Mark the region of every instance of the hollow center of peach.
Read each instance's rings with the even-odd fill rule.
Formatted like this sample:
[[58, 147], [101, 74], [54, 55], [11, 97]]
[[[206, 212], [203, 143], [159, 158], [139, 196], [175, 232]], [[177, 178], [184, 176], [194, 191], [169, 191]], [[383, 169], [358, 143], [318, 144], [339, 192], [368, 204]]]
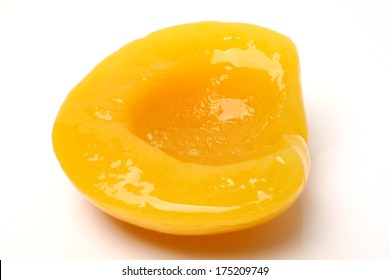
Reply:
[[157, 77], [153, 81], [153, 86], [139, 98], [133, 110], [132, 122], [135, 134], [148, 143], [183, 162], [192, 162], [210, 165], [220, 165], [234, 163], [254, 158], [262, 154], [280, 135], [273, 117], [278, 113], [281, 96], [277, 86], [266, 71], [247, 68], [236, 68], [226, 64], [208, 68], [203, 71], [178, 71]]

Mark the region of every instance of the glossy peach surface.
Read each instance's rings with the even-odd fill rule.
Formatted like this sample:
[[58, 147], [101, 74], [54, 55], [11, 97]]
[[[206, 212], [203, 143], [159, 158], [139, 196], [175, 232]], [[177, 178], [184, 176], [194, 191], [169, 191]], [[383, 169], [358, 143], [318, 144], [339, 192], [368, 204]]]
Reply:
[[310, 159], [307, 147], [307, 129], [301, 93], [298, 56], [294, 44], [286, 37], [268, 29], [248, 24], [209, 22], [200, 22], [163, 29], [128, 44], [104, 60], [71, 91], [59, 111], [53, 130], [53, 147], [62, 167], [75, 186], [99, 208], [117, 218], [142, 227], [166, 233], [192, 235], [218, 233], [242, 229], [265, 222], [287, 209], [299, 196], [305, 186], [310, 165]]

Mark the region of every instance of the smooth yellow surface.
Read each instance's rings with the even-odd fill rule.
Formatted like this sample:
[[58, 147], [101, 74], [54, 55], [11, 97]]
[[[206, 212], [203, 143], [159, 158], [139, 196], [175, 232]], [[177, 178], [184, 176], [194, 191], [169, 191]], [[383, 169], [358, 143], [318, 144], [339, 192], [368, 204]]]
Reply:
[[307, 146], [307, 128], [301, 94], [298, 57], [295, 46], [287, 37], [265, 28], [247, 24], [211, 22], [199, 22], [163, 29], [128, 44], [104, 60], [71, 91], [59, 111], [53, 130], [53, 147], [62, 167], [75, 186], [98, 207], [109, 214], [122, 220], [142, 227], [166, 233], [192, 235], [218, 233], [237, 230], [263, 223], [287, 209], [299, 196], [307, 180], [310, 162]]

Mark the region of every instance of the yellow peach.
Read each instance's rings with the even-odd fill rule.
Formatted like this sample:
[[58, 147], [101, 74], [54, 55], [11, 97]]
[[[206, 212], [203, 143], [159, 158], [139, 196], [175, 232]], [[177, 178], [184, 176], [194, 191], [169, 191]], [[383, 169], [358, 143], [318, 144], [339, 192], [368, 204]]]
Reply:
[[64, 171], [77, 188], [96, 206], [112, 216], [135, 225], [161, 232], [186, 235], [214, 234], [242, 229], [266, 222], [286, 210], [299, 196], [307, 181], [310, 164], [310, 158], [307, 146], [307, 129], [301, 91], [298, 54], [295, 46], [290, 39], [272, 30], [249, 24], [213, 22], [200, 22], [176, 26], [160, 30], [126, 45], [102, 61], [70, 92], [58, 113], [52, 135], [55, 153]]

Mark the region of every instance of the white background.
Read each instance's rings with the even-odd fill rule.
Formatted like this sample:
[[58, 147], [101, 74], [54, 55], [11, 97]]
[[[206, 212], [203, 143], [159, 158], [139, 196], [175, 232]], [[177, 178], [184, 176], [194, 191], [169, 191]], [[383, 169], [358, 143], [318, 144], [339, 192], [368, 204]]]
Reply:
[[[0, 0], [0, 258], [179, 259], [390, 259], [390, 101], [390, 1], [382, 0], [352, 1], [276, 1], [225, 0], [221, 1], [115, 1], [44, 1]], [[265, 225], [244, 231], [216, 236], [196, 237], [182, 237], [155, 233], [122, 223], [102, 213], [89, 204], [75, 189], [61, 170], [51, 147], [51, 130], [57, 111], [68, 93], [100, 60], [126, 43], [163, 27], [200, 20], [238, 21], [261, 25], [278, 31], [290, 37], [296, 44], [300, 53], [303, 91], [309, 127], [312, 168], [307, 188], [301, 198], [289, 211]]]

